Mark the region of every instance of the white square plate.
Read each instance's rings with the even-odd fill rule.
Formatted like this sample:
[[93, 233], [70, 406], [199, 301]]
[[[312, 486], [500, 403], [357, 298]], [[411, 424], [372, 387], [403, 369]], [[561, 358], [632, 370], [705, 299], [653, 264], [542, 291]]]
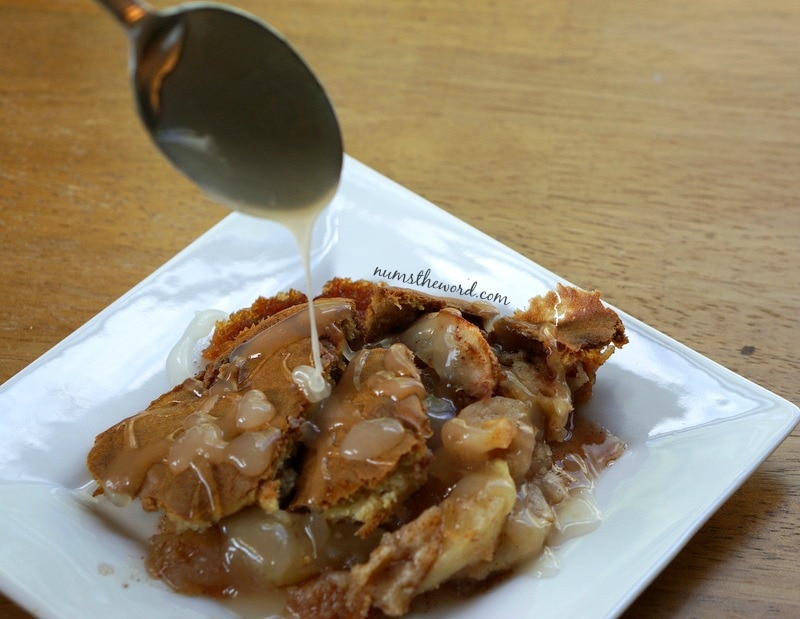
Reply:
[[[90, 481], [84, 459], [97, 433], [143, 407], [169, 387], [165, 358], [197, 310], [215, 308], [230, 311], [249, 305], [256, 296], [302, 286], [302, 266], [291, 235], [276, 224], [233, 213], [135, 288], [0, 388], [0, 408], [4, 430], [0, 439], [0, 582], [3, 592], [40, 617], [233, 617], [231, 609], [216, 601], [178, 596], [143, 573], [143, 543], [152, 520], [140, 511], [116, 514], [91, 509], [80, 487]], [[562, 569], [556, 576], [541, 579], [523, 571], [478, 597], [420, 614], [425, 617], [607, 617], [619, 615], [713, 513], [794, 428], [800, 415], [797, 407], [708, 360], [621, 312], [631, 342], [600, 369], [594, 398], [583, 412], [625, 440], [629, 450], [598, 482], [595, 493], [605, 519], [599, 529], [558, 549]], [[460, 286], [466, 294], [492, 296], [503, 311], [525, 306], [529, 298], [554, 287], [560, 278], [348, 157], [339, 194], [316, 226], [318, 249], [312, 259], [315, 289], [332, 276], [379, 279], [378, 274], [405, 274], [407, 283], [436, 294], [455, 294], [435, 286]]]

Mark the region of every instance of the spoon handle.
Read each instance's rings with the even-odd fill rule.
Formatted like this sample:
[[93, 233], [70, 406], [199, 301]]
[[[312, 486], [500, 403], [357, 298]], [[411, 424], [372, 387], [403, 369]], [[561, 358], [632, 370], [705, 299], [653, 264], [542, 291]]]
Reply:
[[138, 0], [98, 0], [98, 2], [106, 7], [122, 25], [128, 29], [132, 28], [140, 19], [151, 13], [152, 9], [145, 3]]

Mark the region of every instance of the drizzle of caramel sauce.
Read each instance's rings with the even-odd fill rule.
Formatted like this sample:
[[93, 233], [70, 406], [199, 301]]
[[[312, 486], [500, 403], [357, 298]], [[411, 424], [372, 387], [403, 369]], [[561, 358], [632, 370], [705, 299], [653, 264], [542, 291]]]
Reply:
[[[218, 502], [209, 466], [228, 461], [246, 475], [256, 477], [264, 472], [272, 460], [272, 448], [280, 438], [280, 430], [268, 426], [276, 411], [261, 391], [241, 389], [242, 373], [247, 362], [272, 355], [290, 344], [308, 337], [310, 312], [306, 310], [292, 315], [259, 333], [232, 351], [228, 364], [223, 365], [216, 379], [207, 390], [198, 379], [188, 379], [182, 384], [184, 396], [196, 398], [196, 407], [169, 436], [141, 446], [136, 438], [135, 426], [144, 416], [164, 414], [160, 409], [147, 410], [126, 420], [123, 427], [124, 442], [122, 448], [110, 464], [103, 481], [103, 490], [115, 503], [124, 504], [139, 492], [150, 467], [159, 462], [166, 462], [175, 474], [188, 469], [193, 470], [208, 494], [212, 506]], [[351, 316], [351, 306], [339, 300], [323, 300], [314, 307], [321, 330]]]

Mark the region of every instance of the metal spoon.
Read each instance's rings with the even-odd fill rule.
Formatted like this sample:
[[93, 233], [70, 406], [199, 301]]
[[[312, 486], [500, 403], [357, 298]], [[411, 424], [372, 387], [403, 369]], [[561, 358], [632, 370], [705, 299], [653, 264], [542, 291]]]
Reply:
[[340, 178], [343, 155], [341, 134], [332, 105], [316, 77], [289, 43], [266, 24], [234, 8], [208, 3], [189, 4], [159, 12], [137, 0], [100, 0], [126, 29], [131, 41], [130, 71], [139, 112], [155, 143], [173, 164], [215, 199], [242, 210], [322, 208], [333, 196]]

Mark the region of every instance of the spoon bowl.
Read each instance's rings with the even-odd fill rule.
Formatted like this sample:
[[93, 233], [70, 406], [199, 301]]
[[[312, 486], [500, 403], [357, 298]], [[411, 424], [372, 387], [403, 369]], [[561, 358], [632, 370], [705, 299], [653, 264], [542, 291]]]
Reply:
[[138, 111], [155, 144], [174, 165], [213, 198], [233, 208], [270, 216], [269, 211], [318, 209], [327, 204], [335, 192], [340, 179], [343, 156], [342, 138], [333, 107], [321, 84], [296, 51], [281, 35], [253, 16], [224, 5], [206, 3], [188, 4], [159, 12], [136, 0], [100, 0], [127, 30], [131, 43], [130, 70]]

